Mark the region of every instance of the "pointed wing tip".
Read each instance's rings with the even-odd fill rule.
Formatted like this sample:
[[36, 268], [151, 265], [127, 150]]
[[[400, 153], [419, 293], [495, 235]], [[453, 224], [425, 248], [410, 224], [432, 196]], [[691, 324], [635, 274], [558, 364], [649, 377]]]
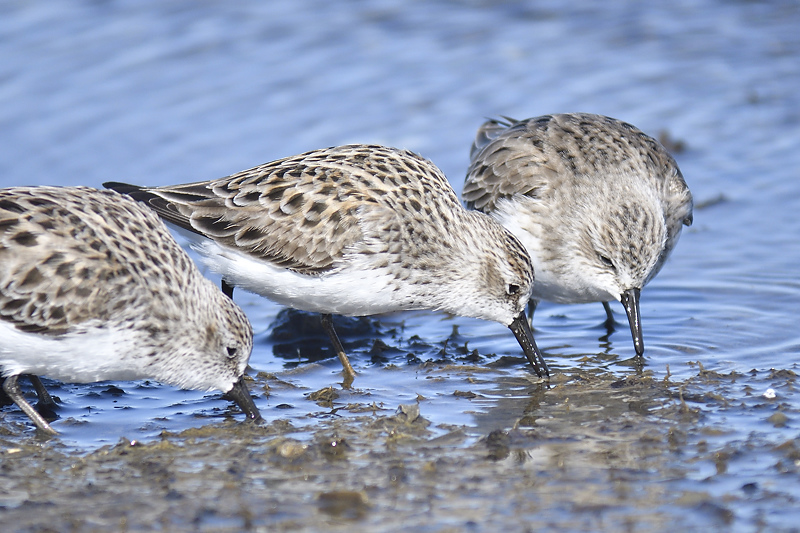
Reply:
[[109, 181], [102, 184], [104, 188], [115, 191], [122, 194], [129, 194], [138, 191], [142, 189], [142, 187], [135, 185], [119, 182]]

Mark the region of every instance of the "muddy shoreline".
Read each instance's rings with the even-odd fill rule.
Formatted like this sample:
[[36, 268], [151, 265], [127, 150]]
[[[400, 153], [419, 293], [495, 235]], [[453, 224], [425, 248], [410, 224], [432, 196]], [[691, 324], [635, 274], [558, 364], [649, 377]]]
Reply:
[[[0, 515], [16, 531], [274, 531], [305, 530], [436, 531], [569, 529], [574, 530], [660, 530], [680, 526], [726, 528], [736, 524], [759, 528], [759, 508], [777, 509], [795, 503], [796, 494], [769, 484], [769, 478], [798, 478], [800, 447], [796, 438], [770, 438], [753, 433], [741, 440], [731, 439], [732, 429], [705, 424], [705, 410], [739, 410], [744, 404], [779, 434], [798, 415], [780, 403], [781, 388], [793, 388], [797, 376], [791, 369], [747, 376], [748, 383], [757, 378], [779, 395], [771, 400], [752, 394], [738, 397], [731, 391], [744, 376], [718, 374], [697, 366], [697, 375], [683, 382], [655, 379], [647, 372], [621, 379], [606, 372], [576, 370], [556, 375], [549, 389], [531, 381], [527, 403], [520, 396], [494, 408], [512, 412], [516, 423], [486, 432], [490, 425], [476, 416], [480, 428], [430, 423], [425, 413], [436, 409], [436, 399], [391, 407], [358, 400], [358, 393], [337, 395], [334, 387], [306, 395], [321, 409], [309, 418], [280, 418], [257, 424], [229, 420], [175, 433], [165, 432], [152, 443], [126, 440], [85, 454], [64, 449], [57, 438], [41, 438], [26, 428], [5, 428], [0, 441]], [[763, 461], [770, 457], [761, 476], [727, 479], [747, 461]], [[263, 373], [255, 376], [254, 391], [281, 385], [277, 376]], [[481, 392], [458, 391], [464, 401], [476, 401]]]

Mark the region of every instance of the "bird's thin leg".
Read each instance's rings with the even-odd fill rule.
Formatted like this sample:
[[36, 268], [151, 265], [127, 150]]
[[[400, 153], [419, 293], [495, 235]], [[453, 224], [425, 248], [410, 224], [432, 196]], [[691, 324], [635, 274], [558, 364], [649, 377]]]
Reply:
[[7, 378], [4, 377], [0, 377], [0, 406], [13, 405], [13, 400], [3, 391], [2, 386]]
[[35, 375], [29, 374], [28, 377], [36, 392], [40, 405], [48, 409], [55, 409], [57, 405], [48, 391], [47, 391], [39, 377]]
[[321, 314], [321, 322], [323, 327], [328, 334], [343, 367], [345, 378], [345, 386], [348, 388], [356, 374], [352, 367], [340, 341], [334, 329], [331, 314]]
[[616, 328], [616, 322], [614, 318], [613, 312], [610, 306], [609, 302], [602, 302], [602, 303], [606, 313], [606, 319], [604, 324], [609, 334], [613, 333]]
[[528, 302], [528, 319], [531, 326], [532, 328], [532, 322], [533, 318], [536, 308], [538, 305], [539, 301], [534, 299], [530, 299]]
[[5, 392], [25, 414], [27, 414], [37, 427], [44, 432], [54, 435], [59, 434], [49, 424], [25, 399], [22, 395], [17, 382], [18, 375], [6, 377], [2, 387]]
[[231, 299], [233, 299], [233, 295], [234, 287], [233, 285], [229, 285], [224, 279], [222, 279], [221, 284], [221, 288], [223, 293]]

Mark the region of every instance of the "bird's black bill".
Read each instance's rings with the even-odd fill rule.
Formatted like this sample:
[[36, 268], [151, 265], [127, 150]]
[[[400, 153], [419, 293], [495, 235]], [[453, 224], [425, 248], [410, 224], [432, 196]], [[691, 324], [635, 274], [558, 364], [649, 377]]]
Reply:
[[640, 292], [638, 288], [625, 290], [621, 296], [621, 302], [625, 309], [629, 322], [632, 336], [636, 353], [639, 356], [643, 355], [644, 347], [640, 316], [639, 302]]
[[550, 377], [549, 369], [544, 359], [535, 342], [527, 319], [523, 310], [508, 327], [514, 334], [528, 359], [532, 365], [538, 377]]
[[232, 400], [239, 406], [249, 419], [257, 421], [262, 419], [259, 411], [252, 399], [252, 398], [242, 376], [234, 385], [232, 389], [225, 394], [225, 398]]

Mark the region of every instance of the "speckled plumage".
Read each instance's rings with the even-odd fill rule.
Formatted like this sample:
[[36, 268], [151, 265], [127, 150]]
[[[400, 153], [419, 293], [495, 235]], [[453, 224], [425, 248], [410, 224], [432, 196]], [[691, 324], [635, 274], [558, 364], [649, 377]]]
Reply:
[[[529, 340], [521, 341], [528, 357], [541, 359], [530, 335], [519, 331], [519, 320], [534, 281], [528, 254], [516, 239], [488, 216], [463, 209], [445, 176], [430, 162], [408, 151], [373, 145], [350, 145], [312, 151], [272, 162], [218, 180], [148, 189], [116, 183], [104, 184], [146, 203], [168, 222], [205, 237], [198, 248], [211, 268], [227, 283], [260, 294], [282, 304], [307, 311], [358, 316], [405, 310], [431, 309], [500, 322]], [[349, 365], [342, 350], [336, 347], [346, 371]], [[547, 372], [543, 360], [535, 364], [538, 372]], [[336, 346], [335, 333], [328, 329]]]
[[241, 380], [252, 350], [252, 331], [245, 314], [202, 275], [155, 214], [123, 195], [82, 187], [19, 187], [0, 190], [0, 366], [7, 394], [45, 431], [54, 431], [44, 420], [29, 411], [15, 386], [19, 374], [40, 375], [68, 382], [91, 382], [107, 380], [153, 379], [180, 387], [229, 392], [252, 418], [259, 415]]
[[533, 306], [541, 299], [562, 303], [622, 301], [628, 314], [637, 354], [643, 351], [638, 305], [639, 292], [660, 270], [678, 240], [682, 226], [692, 223], [692, 196], [674, 159], [657, 141], [631, 125], [612, 118], [592, 114], [575, 113], [544, 116], [518, 121], [512, 119], [487, 121], [479, 130], [471, 151], [471, 161], [462, 195], [468, 206], [492, 215], [520, 239], [530, 254], [537, 275], [532, 294]]

